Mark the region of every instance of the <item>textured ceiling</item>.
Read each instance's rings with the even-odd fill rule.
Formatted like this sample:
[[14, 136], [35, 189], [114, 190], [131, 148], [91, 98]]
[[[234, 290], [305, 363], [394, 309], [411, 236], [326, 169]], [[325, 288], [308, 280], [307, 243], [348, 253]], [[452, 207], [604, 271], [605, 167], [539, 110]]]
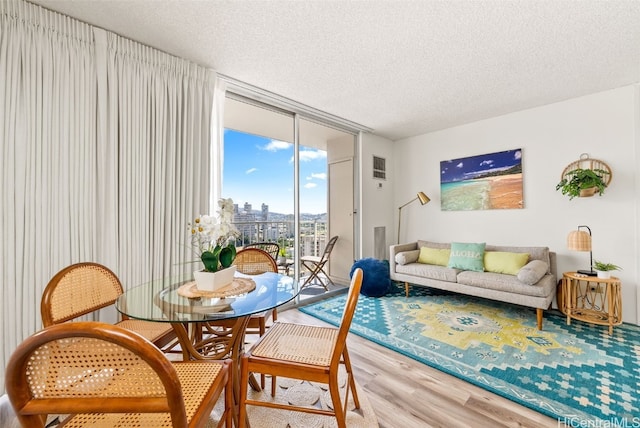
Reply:
[[99, 0], [37, 0], [33, 2], [214, 69], [222, 74], [373, 129], [374, 133], [395, 140], [575, 97], [640, 82], [640, 1], [531, 0], [511, 1], [464, 0], [432, 1], [375, 0], [371, 1], [333, 1]]

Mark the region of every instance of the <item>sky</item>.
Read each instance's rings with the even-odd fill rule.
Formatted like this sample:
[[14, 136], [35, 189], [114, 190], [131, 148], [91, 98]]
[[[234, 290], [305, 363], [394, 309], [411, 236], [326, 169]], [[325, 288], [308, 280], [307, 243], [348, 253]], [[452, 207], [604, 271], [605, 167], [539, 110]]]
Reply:
[[[231, 198], [241, 209], [246, 202], [252, 204], [252, 209], [260, 211], [262, 203], [269, 205], [269, 211], [284, 214], [292, 214], [294, 210], [293, 202], [294, 194], [293, 144], [226, 129], [224, 135], [224, 159], [222, 189], [222, 197]], [[300, 157], [300, 207], [301, 213], [319, 214], [326, 213], [327, 187], [327, 167], [326, 152], [301, 146]]]
[[444, 161], [441, 162], [441, 182], [446, 183], [465, 180], [472, 179], [480, 172], [487, 172], [505, 170], [516, 165], [521, 163], [521, 149], [516, 149], [507, 151], [493, 153], [475, 156]]

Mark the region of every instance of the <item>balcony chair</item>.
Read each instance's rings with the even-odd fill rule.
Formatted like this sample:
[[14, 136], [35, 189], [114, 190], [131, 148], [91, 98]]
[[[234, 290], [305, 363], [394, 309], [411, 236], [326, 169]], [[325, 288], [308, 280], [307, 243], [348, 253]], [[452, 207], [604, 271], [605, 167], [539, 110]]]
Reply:
[[[41, 302], [41, 314], [44, 327], [69, 321], [92, 313], [100, 309], [113, 305], [115, 301], [123, 292], [122, 284], [116, 275], [108, 268], [97, 263], [84, 262], [71, 265], [63, 269], [52, 278], [44, 290]], [[169, 351], [177, 342], [177, 337], [170, 324], [131, 319], [125, 316], [116, 325], [137, 332], [160, 348]]]
[[11, 403], [22, 426], [29, 427], [44, 427], [48, 415], [63, 415], [64, 427], [104, 426], [175, 427], [202, 427], [211, 424], [211, 412], [224, 390], [225, 410], [216, 427], [224, 426], [231, 428], [234, 415], [231, 360], [211, 361], [170, 362], [165, 355], [150, 342], [134, 332], [109, 324], [91, 321], [82, 321], [52, 325], [27, 338], [13, 353], [8, 363], [6, 389]]
[[277, 260], [279, 253], [280, 247], [279, 249], [279, 244], [272, 242], [261, 242], [249, 244], [244, 246], [243, 249], [256, 248], [260, 249], [266, 252], [275, 260]]
[[[346, 340], [359, 297], [363, 274], [362, 269], [358, 268], [353, 271], [349, 292], [339, 328], [276, 322], [269, 329], [241, 358], [241, 362], [239, 426], [245, 426], [247, 415], [246, 405], [263, 406], [325, 415], [336, 416], [338, 428], [346, 428], [346, 416], [348, 397], [351, 390], [356, 409], [360, 407], [346, 344]], [[276, 396], [276, 376], [328, 384], [333, 410], [313, 407], [302, 407], [275, 400], [267, 402], [248, 399], [246, 393], [249, 373], [272, 374], [271, 396]], [[344, 364], [347, 375], [347, 387], [343, 405], [340, 397], [338, 376], [340, 364]]]
[[324, 287], [325, 291], [329, 291], [327, 285], [319, 274], [322, 273], [326, 279], [331, 285], [335, 285], [329, 276], [324, 270], [324, 267], [329, 260], [332, 251], [339, 236], [333, 236], [326, 245], [322, 256], [304, 256], [300, 258], [303, 267], [309, 271], [309, 275], [300, 288], [300, 290], [311, 284], [315, 279]]

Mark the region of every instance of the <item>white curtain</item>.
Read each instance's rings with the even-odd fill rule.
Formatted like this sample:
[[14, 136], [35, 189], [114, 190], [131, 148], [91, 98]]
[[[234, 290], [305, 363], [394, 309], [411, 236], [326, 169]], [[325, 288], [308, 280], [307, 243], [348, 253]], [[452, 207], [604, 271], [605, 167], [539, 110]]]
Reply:
[[[41, 328], [40, 301], [43, 289], [54, 274], [67, 265], [82, 261], [95, 261], [106, 265], [117, 273], [126, 288], [153, 279], [193, 269], [183, 262], [193, 259], [188, 243], [186, 224], [191, 217], [208, 210], [210, 191], [209, 177], [213, 98], [216, 77], [214, 72], [20, 0], [1, 0], [0, 6], [0, 198], [2, 205], [0, 224], [0, 296], [3, 350], [0, 354], [0, 388], [4, 389], [4, 368], [11, 353], [24, 338]], [[117, 316], [113, 310], [100, 315], [107, 321]]]

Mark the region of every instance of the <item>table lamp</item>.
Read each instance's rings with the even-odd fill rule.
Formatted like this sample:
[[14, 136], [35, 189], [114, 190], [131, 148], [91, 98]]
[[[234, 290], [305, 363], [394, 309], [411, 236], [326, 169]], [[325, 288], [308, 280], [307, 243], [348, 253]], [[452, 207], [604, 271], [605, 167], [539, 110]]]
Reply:
[[430, 198], [424, 193], [422, 192], [418, 192], [416, 197], [399, 207], [398, 222], [398, 227], [397, 242], [399, 245], [400, 236], [401, 216], [401, 212], [402, 208], [416, 200], [420, 201], [421, 205], [424, 205], [430, 202]]
[[[577, 270], [577, 273], [595, 277], [597, 274], [593, 269], [592, 244], [592, 238], [591, 229], [585, 225], [580, 225], [577, 230], [571, 231], [567, 237], [567, 245], [568, 249], [576, 251], [590, 251], [590, 270]], [[581, 228], [587, 228], [588, 233], [579, 229]]]

